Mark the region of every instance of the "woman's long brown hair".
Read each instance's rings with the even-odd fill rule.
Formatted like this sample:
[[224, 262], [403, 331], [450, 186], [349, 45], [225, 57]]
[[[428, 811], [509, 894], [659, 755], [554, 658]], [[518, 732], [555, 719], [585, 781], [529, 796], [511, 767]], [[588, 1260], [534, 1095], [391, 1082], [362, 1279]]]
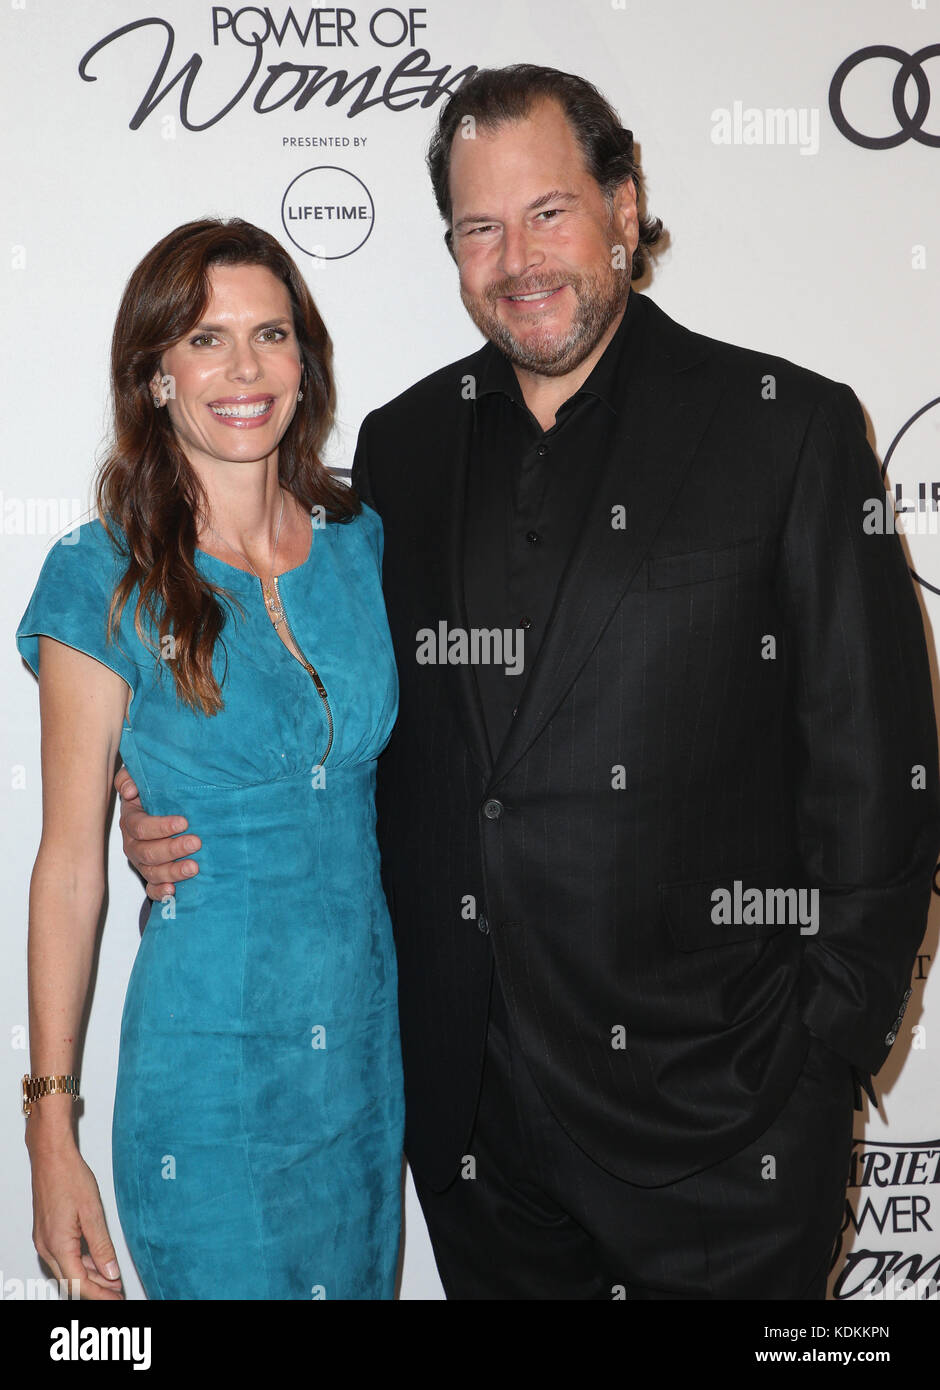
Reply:
[[118, 629], [122, 613], [136, 585], [135, 631], [157, 659], [168, 653], [178, 698], [193, 709], [215, 715], [224, 705], [212, 665], [213, 651], [227, 620], [221, 599], [235, 602], [225, 589], [206, 580], [196, 567], [197, 517], [208, 512], [206, 493], [178, 443], [167, 409], [155, 410], [150, 389], [163, 353], [201, 321], [210, 300], [209, 270], [216, 265], [263, 265], [287, 286], [302, 367], [303, 397], [278, 447], [278, 480], [308, 512], [319, 506], [328, 522], [347, 521], [361, 509], [355, 493], [334, 478], [319, 457], [332, 428], [335, 404], [331, 342], [317, 308], [294, 262], [271, 235], [240, 219], [206, 219], [179, 226], [153, 247], [130, 276], [117, 316], [111, 350], [113, 437], [96, 482], [97, 511], [115, 546], [129, 561], [112, 599], [108, 622], [109, 641]]

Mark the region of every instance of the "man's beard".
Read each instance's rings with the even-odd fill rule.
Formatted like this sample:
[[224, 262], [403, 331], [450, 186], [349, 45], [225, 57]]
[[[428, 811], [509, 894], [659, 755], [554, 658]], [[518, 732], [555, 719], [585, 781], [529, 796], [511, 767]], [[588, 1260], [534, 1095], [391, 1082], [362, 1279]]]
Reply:
[[[590, 354], [610, 325], [625, 307], [630, 287], [629, 272], [611, 268], [606, 275], [579, 275], [560, 282], [550, 277], [527, 277], [523, 289], [508, 280], [489, 287], [482, 299], [472, 299], [461, 290], [462, 302], [476, 326], [511, 362], [527, 371], [543, 376], [562, 376], [573, 370]], [[575, 315], [569, 331], [560, 339], [553, 333], [543, 338], [535, 336], [522, 343], [518, 342], [504, 322], [497, 315], [495, 304], [500, 297], [556, 287], [558, 283], [566, 283], [576, 296]]]

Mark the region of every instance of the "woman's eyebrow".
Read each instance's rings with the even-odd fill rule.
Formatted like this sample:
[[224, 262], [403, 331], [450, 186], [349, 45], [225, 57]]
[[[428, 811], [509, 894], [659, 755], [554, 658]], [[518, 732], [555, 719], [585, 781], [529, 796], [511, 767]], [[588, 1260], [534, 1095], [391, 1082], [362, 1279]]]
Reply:
[[[288, 317], [283, 317], [264, 321], [255, 325], [252, 331], [256, 331], [262, 329], [270, 327], [279, 327], [286, 324], [290, 325], [292, 320]], [[198, 323], [192, 331], [209, 332], [226, 332], [226, 327], [221, 325], [206, 323]]]

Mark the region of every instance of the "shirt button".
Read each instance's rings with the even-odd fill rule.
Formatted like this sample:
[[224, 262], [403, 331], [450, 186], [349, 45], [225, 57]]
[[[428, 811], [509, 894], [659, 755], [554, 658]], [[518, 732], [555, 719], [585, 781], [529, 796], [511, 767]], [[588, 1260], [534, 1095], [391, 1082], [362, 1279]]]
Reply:
[[548, 452], [548, 446], [542, 444], [537, 447], [536, 452], [539, 457], [544, 457]]
[[514, 706], [512, 710], [512, 716], [514, 719], [517, 715], [518, 711], [518, 706]]
[[526, 541], [532, 544], [539, 542], [541, 538], [539, 532], [532, 530], [526, 533]]
[[491, 820], [496, 820], [501, 816], [503, 809], [502, 803], [498, 800], [494, 799], [490, 799], [485, 802], [482, 809], [485, 817]]
[[518, 627], [521, 629], [528, 630], [532, 625], [531, 619], [525, 616], [519, 620]]
[[483, 934], [489, 934], [489, 926], [485, 914], [481, 913], [478, 917], [477, 922], [478, 930]]

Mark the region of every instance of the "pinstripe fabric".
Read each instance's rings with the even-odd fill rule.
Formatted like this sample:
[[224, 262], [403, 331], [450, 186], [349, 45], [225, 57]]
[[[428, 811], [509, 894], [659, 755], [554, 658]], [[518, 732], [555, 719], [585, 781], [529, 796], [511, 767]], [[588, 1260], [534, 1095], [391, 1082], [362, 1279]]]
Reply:
[[473, 1180], [455, 1180], [444, 1192], [433, 1192], [416, 1175], [416, 1187], [433, 1245], [438, 1270], [448, 1299], [600, 1300], [639, 1299], [822, 1299], [842, 1216], [851, 1143], [854, 1089], [848, 1064], [814, 1038], [794, 1088], [769, 1127], [747, 1146], [703, 1171], [659, 1188], [639, 1187], [615, 1177], [591, 1161], [557, 1123], [534, 1084], [506, 1020], [501, 992], [493, 987], [481, 1095], [471, 1144]]
[[[643, 349], [547, 630], [508, 737], [492, 765], [472, 669], [417, 663], [418, 629], [467, 626], [462, 593], [462, 530], [469, 416], [463, 386], [490, 347], [429, 377], [364, 421], [353, 482], [385, 522], [385, 593], [400, 672], [400, 718], [379, 770], [379, 835], [398, 948], [409, 1160], [430, 1186], [452, 1179], [471, 1128], [483, 1053], [490, 972], [495, 963], [515, 1034], [545, 1101], [574, 1140], [607, 1171], [643, 1186], [668, 1183], [733, 1153], [766, 1128], [794, 1085], [812, 1032], [863, 1071], [877, 1071], [887, 1053], [924, 925], [940, 831], [935, 727], [921, 617], [897, 537], [864, 535], [862, 502], [884, 491], [850, 390], [781, 360], [693, 335], [639, 297]], [[712, 893], [733, 885], [819, 890], [819, 933], [804, 936], [796, 923], [714, 922]], [[925, 788], [914, 788], [914, 766], [925, 768]]]

